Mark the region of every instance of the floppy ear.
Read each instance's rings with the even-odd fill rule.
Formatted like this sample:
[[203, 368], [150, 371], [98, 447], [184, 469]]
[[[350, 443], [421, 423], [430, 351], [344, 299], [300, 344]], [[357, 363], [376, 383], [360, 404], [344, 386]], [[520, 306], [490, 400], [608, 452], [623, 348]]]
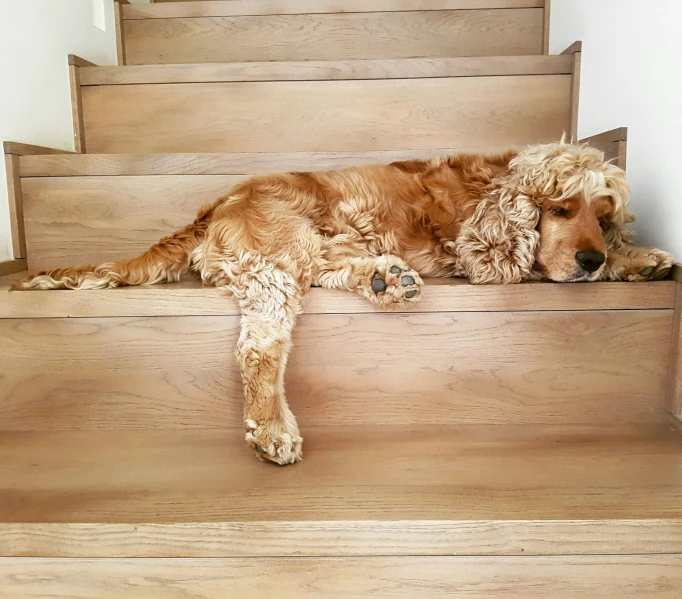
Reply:
[[536, 203], [527, 195], [503, 187], [490, 194], [480, 201], [473, 216], [464, 225], [458, 238], [457, 249], [463, 269], [471, 282], [476, 284], [495, 283], [516, 283], [529, 278], [535, 259], [535, 252], [539, 237], [536, 229], [540, 216], [540, 210]]
[[628, 224], [635, 221], [635, 217], [629, 212], [628, 207], [630, 196], [630, 188], [626, 180], [624, 171], [613, 165], [607, 164], [605, 169], [607, 174], [606, 185], [610, 189], [615, 206], [613, 211], [608, 218], [602, 219], [601, 224], [602, 234], [608, 250], [618, 249], [625, 245], [630, 245], [635, 234], [627, 228]]

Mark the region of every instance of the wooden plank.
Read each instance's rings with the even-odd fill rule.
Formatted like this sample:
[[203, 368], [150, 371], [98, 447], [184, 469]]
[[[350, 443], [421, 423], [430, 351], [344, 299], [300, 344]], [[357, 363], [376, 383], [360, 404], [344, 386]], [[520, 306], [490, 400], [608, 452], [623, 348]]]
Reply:
[[[252, 16], [225, 16], [123, 20], [127, 64], [137, 64], [275, 61], [334, 60], [474, 56], [516, 56], [542, 53], [543, 9], [539, 8], [504, 10], [429, 10], [394, 12], [377, 12], [374, 4], [364, 3], [372, 11], [360, 13], [340, 12], [332, 14], [295, 14]], [[222, 2], [228, 11], [233, 2]], [[158, 11], [158, 7], [148, 6], [148, 10]]]
[[196, 599], [239, 599], [245, 596], [255, 599], [275, 597], [282, 599], [316, 599], [330, 596], [345, 598], [369, 597], [391, 599], [485, 598], [500, 597], [507, 599], [576, 599], [580, 597], [603, 599], [645, 597], [649, 599], [677, 599], [682, 582], [682, 555], [643, 556], [471, 557], [301, 558], [150, 560], [132, 559], [110, 560], [83, 559], [69, 560], [18, 558], [0, 559], [0, 585], [4, 590], [4, 599], [71, 599], [75, 596], [94, 599], [117, 599], [124, 597], [158, 599], [190, 593]]
[[[528, 283], [510, 286], [475, 286], [462, 279], [427, 279], [424, 297], [418, 304], [403, 307], [400, 311], [405, 313], [460, 312], [551, 311], [625, 310], [672, 310], [675, 305], [675, 284], [670, 281], [639, 283], [606, 282], [592, 283], [588, 286], [545, 283]], [[57, 290], [28, 293], [13, 293], [5, 297], [0, 305], [0, 318], [52, 318], [128, 316], [217, 316], [238, 314], [238, 307], [221, 289], [203, 286], [199, 281], [185, 280], [181, 283], [68, 293]], [[383, 312], [380, 308], [349, 292], [314, 288], [306, 296], [303, 309], [305, 314], [357, 314]], [[0, 282], [0, 293], [8, 290], [11, 280]]]
[[4, 276], [22, 272], [27, 270], [26, 258], [18, 259], [0, 262], [0, 276]]
[[58, 149], [41, 146], [32, 145], [15, 142], [4, 141], [4, 154], [12, 154], [20, 156], [43, 155], [51, 155], [74, 154], [72, 151]]
[[[668, 422], [665, 410], [672, 313], [668, 311], [357, 314], [307, 314], [301, 317], [294, 334], [294, 348], [287, 372], [288, 397], [302, 427], [336, 425], [481, 424], [620, 424]], [[0, 319], [0, 354], [12, 360], [13, 368], [3, 374], [0, 419], [4, 430], [221, 429], [238, 426], [242, 419], [242, 384], [233, 356], [238, 330], [238, 316], [187, 316], [146, 318]]]
[[125, 52], [125, 38], [123, 34], [123, 25], [122, 8], [121, 6], [122, 0], [116, 0], [114, 3], [114, 17], [116, 33], [117, 65], [126, 65]]
[[74, 147], [77, 153], [85, 153], [86, 149], [85, 142], [85, 134], [83, 114], [82, 93], [82, 89], [80, 85], [80, 65], [69, 63], [70, 88], [71, 92], [72, 116], [74, 135]]
[[560, 74], [571, 74], [574, 62], [571, 56], [553, 56], [433, 58], [378, 60], [309, 61], [277, 63], [261, 62], [210, 64], [191, 64], [115, 67], [93, 67], [81, 69], [80, 85], [120, 85], [162, 83], [197, 83], [241, 81], [345, 80], [428, 78], [485, 76]]
[[356, 152], [239, 153], [217, 154], [206, 153], [190, 154], [153, 154], [149, 155], [125, 154], [75, 154], [71, 156], [20, 156], [21, 173], [23, 177], [119, 176], [164, 175], [248, 175], [308, 170], [328, 170], [370, 164], [387, 164], [394, 161], [425, 159], [450, 155], [463, 151], [483, 153], [497, 153], [511, 148], [498, 147], [484, 148], [455, 148]]
[[28, 242], [28, 262], [31, 269], [43, 269], [85, 262], [99, 263], [141, 253], [163, 236], [191, 222], [200, 206], [213, 202], [226, 193], [238, 182], [247, 179], [246, 175], [208, 176], [197, 177], [188, 176], [152, 177], [84, 177], [23, 179], [22, 185], [25, 196], [26, 235]]
[[605, 159], [613, 161], [616, 165], [625, 170], [626, 166], [627, 132], [627, 127], [621, 127], [582, 139], [580, 143], [586, 143], [605, 152]]
[[299, 556], [302, 552], [309, 556], [334, 557], [345, 555], [371, 557], [405, 555], [581, 555], [676, 554], [681, 551], [682, 519], [626, 519], [622, 520], [504, 521], [364, 521], [358, 522], [308, 521], [295, 523], [270, 521], [239, 523], [107, 524], [0, 523], [0, 550], [4, 556], [40, 556], [62, 558], [118, 558], [123, 557], [156, 558], [179, 557], [187, 558]]
[[606, 429], [561, 427], [493, 427], [449, 428], [448, 427], [328, 427], [306, 431], [306, 461], [284, 471], [255, 460], [243, 440], [243, 431], [145, 431], [0, 434], [0, 478], [3, 482], [0, 509], [0, 550], [4, 556], [169, 557], [209, 557], [325, 555], [491, 555], [680, 553], [682, 530], [679, 507], [682, 496], [682, 455], [679, 435], [661, 428]]
[[411, 0], [374, 0], [371, 5], [361, 0], [346, 0], [341, 4], [332, 0], [289, 0], [285, 3], [274, 0], [259, 0], [205, 1], [192, 5], [183, 0], [163, 0], [184, 2], [182, 4], [155, 6], [140, 4], [124, 7], [124, 19], [156, 19], [225, 16], [236, 16], [332, 13], [430, 11], [535, 8], [542, 8], [545, 4], [543, 0], [429, 0], [429, 2], [415, 2]]
[[107, 86], [82, 87], [83, 109], [88, 151], [94, 153], [362, 151], [453, 147], [496, 147], [557, 140], [570, 125], [570, 103], [571, 77], [567, 75], [522, 76], [360, 81], [262, 82]]
[[582, 42], [577, 41], [562, 52], [562, 55], [572, 56], [573, 60], [573, 66], [572, 70], [573, 74], [571, 92], [571, 113], [570, 140], [573, 142], [577, 141], [578, 137], [579, 102], [580, 94], [581, 58]]
[[13, 256], [16, 259], [26, 258], [27, 252], [25, 234], [24, 219], [19, 160], [18, 156], [14, 154], [5, 154], [5, 168], [7, 183], [10, 223], [10, 228]]

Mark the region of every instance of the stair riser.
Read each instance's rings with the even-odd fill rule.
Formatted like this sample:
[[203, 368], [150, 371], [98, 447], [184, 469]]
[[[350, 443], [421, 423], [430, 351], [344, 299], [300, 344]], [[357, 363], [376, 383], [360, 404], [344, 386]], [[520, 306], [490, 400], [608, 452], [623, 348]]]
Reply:
[[297, 559], [109, 560], [68, 560], [0, 559], [0, 583], [6, 599], [71, 598], [92, 599], [164, 599], [189, 596], [204, 599], [254, 598], [309, 599], [324, 597], [347, 598], [372, 597], [398, 599], [477, 598], [534, 599], [579, 599], [584, 596], [593, 599], [677, 599], [682, 582], [682, 556], [678, 555], [614, 557], [497, 558], [483, 557]]
[[[287, 374], [288, 398], [303, 427], [350, 424], [602, 424], [663, 422], [672, 319], [672, 310], [581, 311], [577, 312], [447, 312], [400, 314], [305, 314], [298, 323]], [[148, 318], [0, 319], [0, 340], [3, 362], [13, 364], [2, 377], [1, 429], [8, 430], [231, 428], [242, 426], [242, 385], [233, 357], [239, 322], [237, 316], [189, 316]], [[226, 306], [233, 311], [232, 299], [225, 298]]]
[[123, 34], [126, 64], [161, 64], [260, 61], [375, 59], [425, 57], [524, 55], [541, 54], [543, 49], [543, 8], [517, 9], [368, 12], [324, 14], [217, 16], [129, 20], [129, 10], [123, 10]]
[[445, 77], [437, 79], [406, 79], [338, 81], [300, 81], [150, 84], [85, 86], [81, 88], [85, 147], [88, 153], [361, 151], [448, 148], [504, 147], [556, 140], [572, 127], [571, 75], [510, 75], [502, 77]]

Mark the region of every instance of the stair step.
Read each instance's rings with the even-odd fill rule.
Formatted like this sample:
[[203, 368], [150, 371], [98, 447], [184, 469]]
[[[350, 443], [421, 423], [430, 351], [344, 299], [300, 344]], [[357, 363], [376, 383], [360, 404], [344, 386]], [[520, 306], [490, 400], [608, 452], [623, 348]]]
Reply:
[[[287, 372], [288, 398], [303, 430], [320, 425], [499, 424], [607, 424], [660, 423], [666, 419], [667, 376], [675, 290], [673, 281], [636, 284], [596, 283], [588, 285], [534, 284], [482, 287], [449, 280], [426, 286], [424, 303], [404, 312], [376, 312], [369, 303], [348, 293], [312, 289], [294, 332], [294, 347]], [[80, 292], [48, 291], [0, 293], [0, 358], [13, 367], [0, 378], [0, 421], [4, 430], [223, 429], [242, 422], [243, 385], [233, 357], [239, 326], [235, 303], [220, 291], [187, 284]]]
[[126, 64], [230, 62], [235, 61], [328, 60], [363, 58], [392, 58], [539, 54], [543, 52], [544, 21], [544, 2], [536, 0], [433, 0], [429, 2], [410, 0], [381, 0], [368, 3], [361, 0], [338, 2], [331, 0], [297, 0], [284, 2], [257, 0], [233, 0], [184, 3], [180, 4], [124, 5], [121, 12]]
[[187, 559], [88, 559], [0, 559], [0, 585], [5, 591], [4, 599], [26, 599], [30, 597], [43, 597], [47, 586], [50, 599], [72, 599], [76, 596], [91, 599], [114, 599], [132, 597], [143, 599], [191, 596], [204, 599], [240, 599], [246, 596], [252, 599], [318, 599], [322, 597], [346, 598], [413, 599], [469, 598], [488, 599], [499, 597], [506, 599], [574, 599], [583, 596], [593, 599], [633, 598], [660, 599], [677, 599], [682, 582], [682, 557], [675, 555], [638, 556], [481, 557], [411, 557]]
[[663, 427], [593, 429], [588, 427], [446, 427], [432, 424], [424, 427], [329, 427], [307, 431], [308, 453], [301, 464], [283, 470], [254, 460], [244, 444], [242, 431], [161, 431], [0, 433], [0, 552], [5, 556], [78, 557], [182, 557], [420, 555], [534, 555], [682, 553], [682, 437]]
[[377, 150], [423, 150], [437, 148], [498, 147], [556, 140], [572, 128], [572, 96], [574, 64], [568, 56], [370, 61], [264, 65], [161, 65], [133, 67], [79, 67], [84, 144], [88, 153], [233, 152], [354, 152]]

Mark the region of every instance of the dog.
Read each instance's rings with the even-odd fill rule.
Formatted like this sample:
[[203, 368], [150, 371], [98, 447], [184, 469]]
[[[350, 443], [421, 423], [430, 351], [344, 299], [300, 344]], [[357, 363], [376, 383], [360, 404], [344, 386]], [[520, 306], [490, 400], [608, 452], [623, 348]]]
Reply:
[[462, 154], [438, 159], [407, 161], [321, 172], [301, 172], [255, 177], [239, 185], [209, 207], [202, 209], [192, 224], [157, 243], [139, 257], [101, 265], [73, 267], [40, 273], [15, 284], [15, 289], [96, 289], [177, 281], [188, 272], [198, 273], [205, 284], [228, 289], [238, 302], [243, 316], [235, 354], [244, 383], [246, 439], [260, 459], [283, 465], [296, 462], [302, 458], [302, 441], [295, 417], [286, 402], [283, 381], [292, 332], [305, 293], [311, 286], [352, 291], [381, 307], [402, 306], [418, 302], [423, 292], [422, 277], [466, 277], [474, 284], [508, 284], [543, 279], [557, 282], [654, 280], [665, 277], [675, 262], [670, 254], [657, 249], [633, 246], [628, 224], [634, 220], [628, 209], [630, 190], [623, 170], [606, 161], [602, 152], [586, 145], [571, 145], [561, 141], [495, 155]]

